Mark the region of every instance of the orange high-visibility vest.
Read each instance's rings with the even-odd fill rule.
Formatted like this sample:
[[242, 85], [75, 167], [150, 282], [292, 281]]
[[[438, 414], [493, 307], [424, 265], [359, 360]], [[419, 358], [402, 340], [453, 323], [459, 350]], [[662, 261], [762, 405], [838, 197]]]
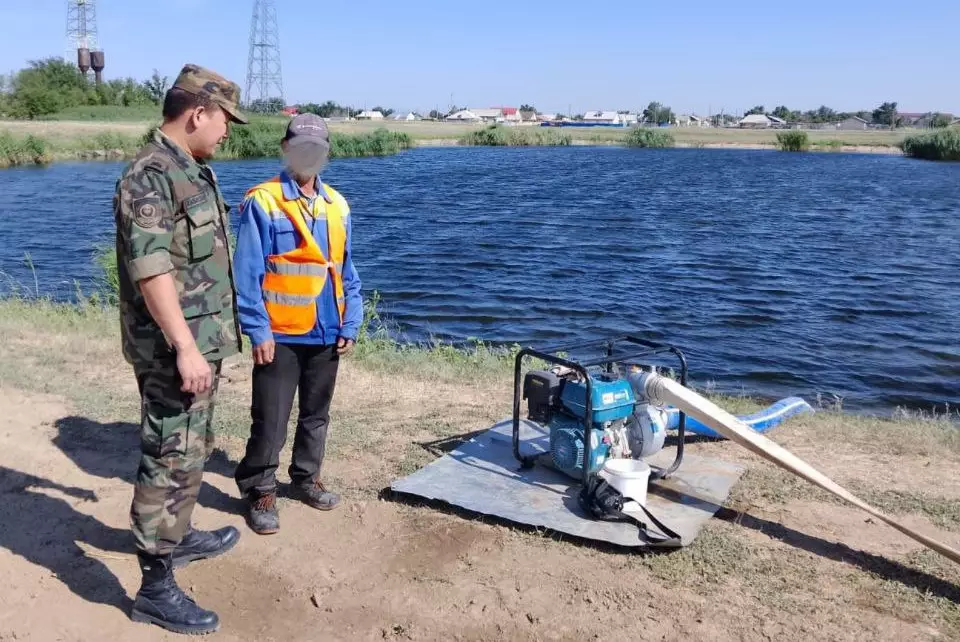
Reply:
[[346, 230], [343, 211], [340, 205], [342, 198], [333, 189], [322, 185], [332, 203], [325, 203], [328, 245], [326, 257], [305, 222], [300, 199], [289, 200], [285, 199], [279, 176], [249, 189], [246, 197], [254, 196], [269, 215], [284, 214], [292, 223], [301, 240], [297, 248], [286, 253], [267, 256], [266, 271], [262, 285], [265, 306], [274, 332], [291, 335], [306, 334], [314, 328], [317, 320], [317, 298], [325, 285], [328, 273], [332, 278], [340, 321], [342, 325], [345, 309], [344, 287], [341, 277], [346, 249]]

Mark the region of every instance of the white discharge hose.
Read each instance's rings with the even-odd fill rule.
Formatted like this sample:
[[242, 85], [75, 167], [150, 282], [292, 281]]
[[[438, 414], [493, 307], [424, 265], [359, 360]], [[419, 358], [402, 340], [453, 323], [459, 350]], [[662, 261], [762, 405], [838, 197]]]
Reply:
[[701, 396], [672, 380], [653, 373], [644, 373], [636, 388], [641, 396], [646, 396], [646, 400], [655, 405], [673, 405], [724, 436], [777, 465], [849, 502], [931, 549], [960, 564], [960, 551], [911, 529], [866, 503], [784, 448], [750, 428], [735, 417]]

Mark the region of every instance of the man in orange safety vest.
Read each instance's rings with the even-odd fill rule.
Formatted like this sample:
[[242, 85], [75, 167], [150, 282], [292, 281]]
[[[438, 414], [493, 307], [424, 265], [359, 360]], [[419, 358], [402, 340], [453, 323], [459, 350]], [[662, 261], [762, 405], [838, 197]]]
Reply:
[[339, 495], [326, 489], [320, 478], [339, 359], [352, 351], [363, 317], [360, 280], [352, 261], [350, 208], [338, 192], [321, 181], [320, 175], [329, 160], [330, 142], [325, 120], [313, 114], [301, 114], [291, 120], [282, 143], [285, 169], [277, 176], [250, 189], [242, 202], [234, 263], [240, 326], [252, 343], [254, 361], [250, 435], [245, 454], [234, 475], [241, 494], [248, 500], [247, 519], [252, 530], [262, 535], [279, 531], [276, 473], [295, 394], [299, 391], [299, 412], [289, 473], [291, 496], [319, 510], [331, 510], [339, 504]]

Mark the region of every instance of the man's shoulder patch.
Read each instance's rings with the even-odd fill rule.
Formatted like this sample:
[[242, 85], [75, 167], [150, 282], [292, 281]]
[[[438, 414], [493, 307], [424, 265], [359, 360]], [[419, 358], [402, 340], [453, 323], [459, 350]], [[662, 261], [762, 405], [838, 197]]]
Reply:
[[161, 222], [162, 216], [162, 211], [160, 197], [155, 191], [140, 198], [134, 200], [132, 204], [132, 208], [137, 225], [144, 228], [150, 228], [155, 227]]

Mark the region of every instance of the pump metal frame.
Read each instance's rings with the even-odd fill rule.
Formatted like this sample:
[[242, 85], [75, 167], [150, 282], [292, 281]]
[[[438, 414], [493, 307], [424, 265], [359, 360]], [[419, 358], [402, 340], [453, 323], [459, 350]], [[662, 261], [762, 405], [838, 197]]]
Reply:
[[[523, 456], [520, 452], [520, 412], [522, 392], [522, 366], [525, 357], [530, 357], [568, 368], [579, 374], [584, 380], [586, 388], [584, 431], [584, 452], [582, 484], [586, 487], [592, 474], [590, 470], [591, 441], [593, 428], [592, 413], [592, 386], [588, 368], [605, 365], [607, 372], [612, 373], [615, 364], [633, 363], [660, 354], [671, 353], [678, 358], [680, 365], [680, 383], [685, 387], [687, 383], [687, 362], [683, 353], [675, 346], [650, 341], [627, 335], [620, 335], [593, 341], [553, 346], [540, 349], [528, 347], [519, 350], [515, 360], [512, 437], [514, 456], [524, 468], [531, 468], [535, 463], [537, 456]], [[684, 445], [686, 414], [680, 410], [679, 417], [677, 451], [675, 459], [669, 468], [651, 474], [652, 479], [666, 478], [676, 471], [682, 462]], [[579, 361], [562, 357], [557, 354], [592, 348], [606, 348], [606, 356]], [[629, 350], [618, 353], [617, 348], [626, 343]]]

